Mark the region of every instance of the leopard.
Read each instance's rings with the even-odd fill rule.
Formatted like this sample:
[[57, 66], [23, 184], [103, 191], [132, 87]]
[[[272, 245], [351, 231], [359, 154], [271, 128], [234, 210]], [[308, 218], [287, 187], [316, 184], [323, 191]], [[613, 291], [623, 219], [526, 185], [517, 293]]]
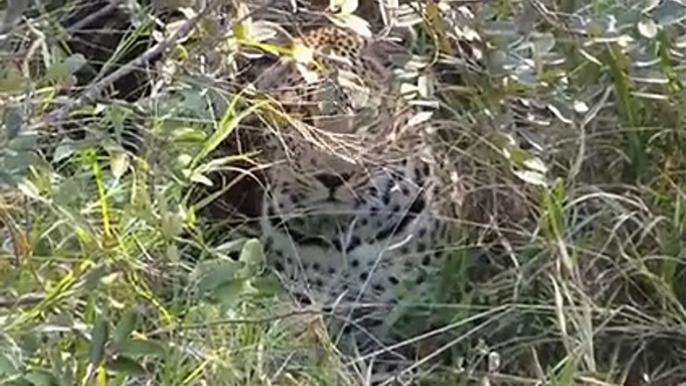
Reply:
[[387, 349], [401, 339], [394, 336], [387, 316], [417, 284], [438, 276], [453, 239], [450, 221], [459, 214], [462, 191], [459, 175], [451, 168], [443, 152], [435, 146], [429, 119], [420, 119], [422, 108], [414, 105], [404, 95], [388, 58], [397, 48], [380, 38], [367, 36], [338, 24], [313, 27], [292, 38], [291, 55], [283, 57], [255, 82], [255, 89], [271, 104], [265, 119], [267, 135], [260, 158], [269, 164], [265, 171], [265, 188], [262, 196], [259, 229], [269, 266], [300, 304], [321, 306], [341, 324], [341, 336], [351, 337], [355, 352], [364, 357], [380, 352], [378, 366], [371, 369], [368, 384], [384, 384], [411, 372], [410, 357]]

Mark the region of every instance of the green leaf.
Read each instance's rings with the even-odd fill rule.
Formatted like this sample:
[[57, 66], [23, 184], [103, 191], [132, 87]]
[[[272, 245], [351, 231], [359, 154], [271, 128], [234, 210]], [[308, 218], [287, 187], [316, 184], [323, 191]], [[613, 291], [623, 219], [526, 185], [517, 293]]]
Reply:
[[180, 260], [180, 253], [176, 244], [169, 244], [166, 249], [166, 253], [167, 259], [171, 262], [178, 263]]
[[22, 369], [24, 360], [24, 356], [21, 349], [11, 337], [4, 335], [0, 335], [0, 377], [10, 377], [18, 375]]
[[28, 151], [35, 150], [38, 140], [38, 136], [36, 132], [26, 131], [22, 131], [18, 135], [9, 141], [8, 148], [13, 150], [20, 151]]
[[4, 377], [8, 377], [16, 375], [19, 373], [19, 368], [20, 364], [17, 359], [12, 354], [0, 352], [0, 374]]
[[236, 279], [237, 273], [241, 269], [241, 264], [230, 260], [213, 260], [209, 261], [204, 261], [197, 266], [193, 274], [193, 277], [197, 278], [198, 288], [201, 292], [213, 291], [220, 286], [227, 284]]
[[555, 386], [571, 386], [575, 384], [576, 364], [573, 358], [569, 357], [567, 361], [564, 366], [560, 371], [559, 375], [556, 380], [553, 384]]
[[25, 176], [29, 168], [40, 163], [40, 160], [36, 157], [35, 153], [22, 151], [4, 157], [2, 164], [0, 167], [0, 173], [6, 172], [13, 177], [15, 188], [18, 180]]
[[214, 249], [216, 252], [224, 254], [229, 254], [233, 252], [237, 252], [242, 250], [249, 239], [245, 238], [240, 238], [233, 240], [231, 240], [216, 247]]
[[240, 299], [243, 294], [245, 293], [247, 281], [240, 279], [238, 280], [234, 280], [222, 285], [217, 287], [212, 293], [215, 298], [226, 308], [230, 309], [234, 307]]
[[513, 174], [523, 181], [533, 185], [540, 186], [547, 186], [548, 182], [545, 175], [539, 172], [526, 170], [512, 170]]
[[283, 293], [284, 289], [283, 285], [275, 275], [267, 275], [263, 276], [259, 276], [255, 278], [251, 279], [252, 285], [257, 289], [259, 297], [273, 297]]
[[249, 239], [245, 244], [242, 249], [240, 254], [239, 261], [249, 265], [260, 265], [265, 262], [265, 258], [262, 243], [257, 239]]
[[207, 134], [200, 130], [190, 127], [182, 127], [176, 128], [173, 131], [172, 137], [175, 142], [188, 142], [193, 143], [205, 141], [207, 138]]
[[138, 310], [135, 308], [130, 308], [124, 313], [116, 327], [114, 337], [114, 342], [118, 345], [120, 345], [127, 340], [130, 334], [136, 327], [138, 320]]
[[129, 158], [127, 153], [123, 151], [112, 151], [110, 157], [110, 165], [111, 171], [114, 177], [118, 179], [122, 177], [128, 168], [130, 163], [129, 162]]
[[125, 356], [120, 355], [113, 360], [106, 364], [106, 368], [114, 372], [126, 375], [133, 376], [140, 376], [145, 374], [146, 372], [144, 368], [137, 361]]
[[64, 138], [57, 146], [53, 155], [53, 162], [59, 162], [65, 159], [70, 157], [74, 154], [75, 150], [74, 144], [69, 138]]
[[165, 354], [165, 349], [163, 345], [156, 341], [149, 340], [135, 339], [129, 339], [124, 342], [119, 348], [119, 352], [126, 355], [133, 356], [161, 356]]
[[64, 64], [67, 74], [72, 75], [81, 69], [87, 62], [86, 58], [81, 53], [77, 53], [72, 55], [65, 59]]
[[190, 177], [190, 181], [204, 185], [212, 188], [213, 184], [212, 180], [201, 173], [197, 172], [193, 172]]
[[186, 168], [190, 163], [192, 161], [192, 157], [190, 155], [186, 154], [181, 154], [177, 156], [176, 161], [176, 166], [180, 169]]
[[3, 118], [7, 132], [7, 139], [12, 140], [18, 135], [22, 128], [24, 124], [24, 117], [20, 108], [15, 106], [6, 110]]
[[182, 61], [186, 61], [189, 57], [189, 53], [187, 49], [182, 45], [178, 44], [173, 47], [172, 52], [172, 57], [177, 60]]
[[104, 358], [105, 351], [105, 347], [108, 338], [109, 328], [107, 321], [101, 313], [96, 319], [91, 335], [91, 341], [89, 353], [89, 359], [91, 363], [97, 366], [101, 364]]
[[24, 88], [27, 81], [19, 70], [12, 66], [7, 66], [0, 74], [0, 93], [16, 93], [24, 91]]
[[132, 114], [130, 110], [122, 106], [116, 105], [109, 105], [105, 111], [106, 115], [106, 119], [110, 122], [118, 136], [121, 136], [122, 132], [123, 132], [125, 123], [127, 118]]
[[566, 194], [563, 181], [561, 179], [557, 179], [552, 187], [544, 192], [543, 203], [544, 219], [545, 223], [543, 229], [551, 239], [559, 239], [563, 237], [564, 230], [566, 223], [564, 211], [564, 205], [566, 198]]
[[22, 193], [28, 197], [37, 201], [44, 201], [40, 194], [38, 189], [29, 179], [24, 179], [17, 183], [17, 187]]
[[101, 284], [106, 287], [109, 287], [117, 283], [117, 280], [122, 277], [122, 273], [120, 272], [114, 272], [106, 275], [101, 278], [100, 281]]
[[181, 233], [183, 229], [184, 221], [184, 216], [183, 212], [179, 210], [173, 211], [165, 208], [162, 212], [161, 226], [161, 230], [163, 234], [166, 238], [171, 239]]
[[39, 369], [30, 371], [28, 374], [26, 374], [24, 378], [28, 381], [35, 386], [49, 386], [58, 385], [59, 383], [55, 376], [48, 371]]

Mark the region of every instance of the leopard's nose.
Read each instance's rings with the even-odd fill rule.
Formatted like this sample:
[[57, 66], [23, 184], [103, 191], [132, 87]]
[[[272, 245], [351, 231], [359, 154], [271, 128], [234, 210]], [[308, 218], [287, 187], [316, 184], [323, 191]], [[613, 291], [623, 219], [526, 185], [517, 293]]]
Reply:
[[344, 183], [346, 179], [344, 175], [333, 174], [325, 173], [322, 173], [315, 175], [315, 178], [325, 187], [330, 190], [334, 190], [339, 187]]

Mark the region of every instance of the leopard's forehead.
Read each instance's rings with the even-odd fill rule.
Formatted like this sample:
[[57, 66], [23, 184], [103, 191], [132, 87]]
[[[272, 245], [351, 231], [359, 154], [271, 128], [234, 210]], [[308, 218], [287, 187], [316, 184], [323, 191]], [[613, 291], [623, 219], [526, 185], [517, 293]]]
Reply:
[[369, 42], [364, 38], [350, 31], [345, 30], [341, 28], [331, 27], [325, 27], [323, 28], [317, 28], [306, 32], [299, 40], [306, 45], [314, 49], [325, 50], [332, 50], [338, 55], [349, 58], [359, 58], [367, 46]]
[[282, 104], [289, 110], [296, 110], [306, 108], [305, 112], [327, 114], [338, 109], [339, 114], [347, 109], [346, 104], [377, 106], [381, 105], [379, 99], [390, 97], [389, 89], [392, 72], [381, 64], [382, 60], [371, 46], [373, 42], [358, 35], [354, 32], [337, 27], [321, 27], [306, 32], [292, 41], [292, 56], [286, 56], [271, 68], [264, 72], [255, 83], [258, 91], [265, 92]]

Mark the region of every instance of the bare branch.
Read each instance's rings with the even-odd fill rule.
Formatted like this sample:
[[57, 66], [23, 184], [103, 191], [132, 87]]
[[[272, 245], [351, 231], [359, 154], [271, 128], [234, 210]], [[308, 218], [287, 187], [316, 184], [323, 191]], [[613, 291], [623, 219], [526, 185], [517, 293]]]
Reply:
[[73, 33], [77, 32], [83, 28], [88, 27], [92, 23], [100, 18], [109, 14], [115, 10], [119, 6], [115, 1], [110, 1], [106, 6], [76, 22], [67, 29], [69, 33]]
[[0, 308], [11, 308], [19, 306], [35, 305], [41, 302], [45, 299], [45, 294], [26, 294], [14, 299], [10, 298], [0, 297]]
[[154, 58], [164, 53], [169, 47], [173, 46], [176, 42], [185, 37], [195, 28], [200, 19], [219, 4], [222, 0], [213, 0], [192, 18], [188, 20], [168, 38], [158, 43], [139, 56], [110, 74], [106, 76], [96, 83], [91, 85], [82, 92], [81, 96], [62, 107], [48, 114], [45, 121], [49, 125], [55, 125], [63, 121], [69, 112], [81, 106], [92, 102], [98, 98], [102, 93], [104, 89], [124, 76], [137, 69], [142, 67]]

